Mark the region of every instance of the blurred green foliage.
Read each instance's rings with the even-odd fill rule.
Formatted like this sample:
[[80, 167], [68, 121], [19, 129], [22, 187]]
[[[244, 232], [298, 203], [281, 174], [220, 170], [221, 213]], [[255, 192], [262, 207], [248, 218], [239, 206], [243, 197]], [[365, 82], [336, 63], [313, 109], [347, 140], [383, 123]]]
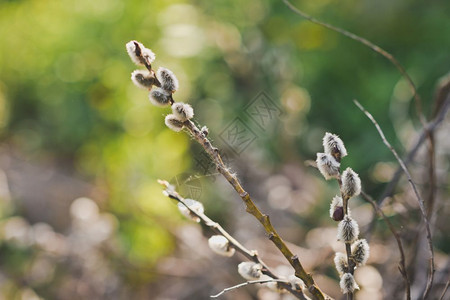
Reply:
[[[359, 171], [371, 191], [379, 192], [383, 186], [371, 177], [372, 168], [379, 161], [392, 161], [391, 155], [380, 141], [374, 128], [351, 101], [356, 98], [375, 116], [392, 142], [398, 147], [409, 145], [408, 134], [418, 123], [410, 91], [399, 73], [387, 60], [360, 44], [300, 18], [279, 1], [258, 0], [240, 1], [125, 1], [121, 0], [79, 1], [24, 0], [0, 2], [0, 134], [2, 143], [10, 145], [33, 161], [53, 162], [108, 190], [108, 201], [104, 208], [115, 213], [120, 221], [121, 240], [131, 261], [151, 264], [171, 251], [174, 245], [166, 224], [148, 221], [147, 215], [157, 216], [171, 223], [179, 220], [175, 207], [162, 196], [156, 178], [170, 179], [195, 167], [191, 154], [197, 156], [201, 149], [191, 148], [188, 136], [169, 131], [162, 122], [166, 111], [153, 107], [146, 100], [147, 94], [133, 86], [128, 77], [134, 68], [123, 47], [127, 41], [137, 38], [157, 54], [156, 66], [165, 66], [175, 71], [182, 85], [175, 99], [192, 103], [200, 123], [210, 126], [213, 139], [218, 139], [218, 133], [261, 91], [266, 91], [284, 110], [283, 124], [277, 133], [260, 139], [263, 156], [270, 166], [275, 167], [296, 158], [311, 159], [319, 149], [324, 131], [332, 131], [343, 138], [351, 155], [344, 163]], [[434, 88], [438, 78], [449, 72], [450, 60], [450, 2], [445, 0], [429, 2], [404, 0], [394, 1], [295, 1], [297, 6], [318, 18], [367, 38], [394, 54], [413, 78], [422, 97], [425, 114], [430, 114]]]

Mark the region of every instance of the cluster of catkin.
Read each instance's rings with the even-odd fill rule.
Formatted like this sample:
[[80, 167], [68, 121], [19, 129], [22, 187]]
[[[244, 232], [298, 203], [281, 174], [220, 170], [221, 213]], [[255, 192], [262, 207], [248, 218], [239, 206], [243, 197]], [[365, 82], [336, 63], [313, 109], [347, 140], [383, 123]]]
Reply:
[[343, 142], [338, 136], [330, 133], [326, 133], [323, 140], [324, 153], [317, 153], [317, 167], [326, 180], [333, 179], [338, 180], [340, 188], [341, 195], [336, 195], [332, 200], [330, 207], [330, 216], [334, 221], [339, 221], [338, 227], [337, 240], [345, 242], [346, 254], [337, 251], [334, 260], [335, 264], [340, 277], [340, 286], [343, 294], [352, 293], [359, 288], [353, 276], [355, 268], [365, 264], [369, 256], [369, 245], [365, 239], [358, 239], [359, 233], [359, 228], [357, 222], [352, 218], [348, 203], [349, 199], [360, 194], [361, 190], [361, 181], [358, 175], [351, 168], [347, 168], [341, 175], [340, 168], [341, 158], [346, 156], [347, 152]]
[[152, 68], [152, 64], [156, 57], [152, 50], [148, 49], [142, 44], [136, 41], [131, 41], [126, 44], [127, 52], [134, 63], [141, 66], [145, 66], [148, 70], [136, 70], [132, 72], [131, 77], [134, 84], [140, 88], [149, 90], [149, 99], [152, 104], [156, 106], [162, 107], [171, 105], [172, 113], [165, 117], [165, 124], [171, 129], [177, 132], [183, 129], [184, 125], [183, 123], [194, 117], [194, 111], [190, 105], [181, 102], [175, 103], [172, 95], [178, 90], [179, 84], [177, 79], [173, 72], [168, 69], [163, 67], [159, 67], [155, 74]]

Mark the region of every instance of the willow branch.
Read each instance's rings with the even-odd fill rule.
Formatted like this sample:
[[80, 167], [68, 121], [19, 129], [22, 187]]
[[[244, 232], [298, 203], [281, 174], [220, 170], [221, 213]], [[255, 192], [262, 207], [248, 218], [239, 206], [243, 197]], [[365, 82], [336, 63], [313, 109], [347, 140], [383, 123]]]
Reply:
[[279, 277], [273, 273], [260, 257], [256, 251], [249, 250], [245, 247], [226, 231], [219, 223], [215, 222], [203, 213], [197, 211], [192, 209], [185, 203], [185, 199], [179, 194], [174, 190], [173, 186], [170, 185], [169, 182], [162, 180], [158, 180], [158, 183], [165, 187], [164, 194], [168, 197], [175, 200], [185, 206], [190, 212], [192, 214], [199, 218], [203, 223], [216, 233], [224, 236], [228, 240], [230, 245], [237, 251], [250, 260], [263, 266], [261, 272], [266, 275], [271, 277], [273, 281], [279, 282], [280, 287], [285, 289], [300, 299], [304, 299], [304, 295], [303, 292], [292, 287], [290, 283], [279, 279]]
[[376, 212], [381, 216], [396, 239], [400, 255], [399, 270], [405, 281], [405, 286], [406, 298], [407, 300], [411, 299], [410, 282], [407, 272], [405, 255], [402, 242], [400, 237], [392, 223], [389, 220], [381, 209], [373, 199], [369, 195], [362, 191], [361, 194], [363, 198], [371, 204]]
[[411, 89], [415, 102], [417, 113], [421, 122], [424, 127], [426, 122], [426, 121], [424, 116], [422, 112], [422, 108], [421, 99], [417, 91], [416, 86], [411, 78], [404, 68], [400, 63], [392, 54], [375, 44], [368, 40], [353, 33], [343, 29], [324, 22], [317, 19], [307, 14], [296, 7], [291, 3], [287, 0], [282, 0], [285, 4], [290, 10], [311, 22], [329, 29], [343, 35], [360, 43], [368, 47], [375, 52], [381, 55], [391, 62], [400, 73], [404, 77]]
[[277, 247], [286, 259], [295, 270], [295, 276], [303, 280], [309, 291], [315, 299], [325, 299], [325, 295], [316, 284], [311, 274], [307, 273], [303, 267], [297, 255], [294, 255], [272, 225], [269, 216], [265, 214], [263, 214], [253, 201], [250, 196], [241, 185], [235, 174], [233, 174], [223, 162], [218, 149], [213, 146], [210, 141], [191, 120], [184, 121], [184, 126], [194, 139], [199, 143], [214, 162], [217, 169], [232, 186], [239, 195], [246, 206], [246, 211], [257, 219], [261, 223], [273, 244]]
[[435, 269], [434, 260], [434, 254], [432, 242], [432, 236], [430, 226], [427, 215], [423, 200], [419, 193], [415, 183], [413, 181], [411, 175], [408, 170], [405, 164], [396, 151], [392, 146], [387, 140], [382, 130], [379, 125], [371, 114], [355, 99], [354, 102], [363, 113], [369, 118], [376, 128], [383, 142], [386, 146], [393, 154], [396, 159], [400, 165], [403, 171], [407, 177], [410, 184], [416, 196], [423, 219], [425, 224], [426, 230], [426, 234], [430, 256], [430, 270], [426, 287], [426, 288], [422, 298], [426, 299], [432, 287]]
[[448, 280], [447, 281], [447, 282], [439, 299], [439, 300], [443, 300], [446, 293], [448, 289], [450, 283], [450, 279]]
[[[273, 282], [282, 283], [290, 284], [289, 283], [283, 280], [275, 279], [269, 279], [267, 280], [262, 280], [248, 281], [231, 287], [223, 289], [221, 292], [215, 295], [212, 295], [209, 297], [213, 298], [217, 298], [226, 293], [227, 292], [243, 287], [248, 285], [255, 284], [261, 284]], [[307, 300], [308, 298], [307, 299], [304, 295], [302, 299]]]

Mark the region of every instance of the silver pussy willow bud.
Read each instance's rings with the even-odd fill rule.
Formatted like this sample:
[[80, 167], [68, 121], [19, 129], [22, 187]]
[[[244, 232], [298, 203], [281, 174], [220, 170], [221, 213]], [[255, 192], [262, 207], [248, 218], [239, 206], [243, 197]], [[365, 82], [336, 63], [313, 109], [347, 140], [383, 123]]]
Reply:
[[328, 180], [332, 178], [337, 178], [339, 174], [340, 163], [335, 160], [331, 155], [324, 153], [317, 153], [317, 158], [316, 160], [317, 166], [319, 170], [326, 180]]
[[261, 273], [262, 268], [261, 264], [256, 263], [252, 262], [243, 262], [238, 265], [238, 272], [244, 279], [249, 280], [255, 280], [259, 279], [262, 275], [262, 271]]
[[334, 221], [340, 221], [344, 218], [343, 201], [341, 197], [339, 196], [335, 196], [332, 201], [330, 207], [330, 212], [329, 210], [330, 216]]
[[231, 247], [230, 246], [228, 239], [221, 235], [214, 235], [209, 238], [208, 243], [211, 250], [217, 254], [228, 257], [232, 257], [235, 252], [235, 249]]
[[350, 168], [348, 168], [343, 172], [342, 177], [342, 192], [344, 196], [350, 198], [359, 195], [361, 191], [361, 181], [357, 173], [356, 173]]
[[156, 88], [154, 88], [149, 94], [149, 99], [150, 101], [153, 105], [162, 107], [166, 106], [170, 104], [170, 95], [164, 90], [158, 87]]
[[[190, 209], [199, 214], [203, 214], [204, 210], [202, 203], [192, 199], [184, 199], [184, 202]], [[198, 217], [193, 213], [184, 205], [182, 203], [178, 203], [177, 205], [180, 212], [186, 217], [196, 222], [200, 222], [200, 218]]]
[[137, 65], [141, 65], [150, 64], [154, 61], [156, 57], [154, 53], [149, 49], [143, 46], [144, 45], [139, 42], [135, 41], [131, 41], [126, 44], [126, 47], [128, 54], [133, 62]]
[[188, 120], [193, 118], [194, 114], [193, 108], [188, 104], [183, 103], [181, 102], [177, 102], [172, 105], [172, 111], [173, 113], [179, 120], [184, 121]]
[[369, 257], [370, 253], [370, 248], [367, 241], [364, 239], [360, 239], [356, 241], [351, 245], [351, 253], [354, 260], [359, 266], [365, 265]]
[[347, 156], [347, 151], [342, 140], [336, 135], [327, 132], [324, 137], [323, 140], [324, 152], [333, 156], [336, 160], [340, 161], [341, 158]]
[[348, 267], [347, 258], [345, 254], [341, 252], [337, 252], [334, 258], [334, 260], [335, 266], [339, 274], [342, 275], [346, 272], [347, 272]]
[[354, 241], [358, 238], [359, 232], [359, 227], [357, 223], [357, 222], [347, 215], [346, 215], [343, 220], [339, 223], [338, 228], [337, 240], [343, 241], [347, 243], [350, 243]]
[[340, 282], [340, 287], [343, 293], [345, 294], [349, 293], [353, 293], [355, 290], [359, 290], [359, 287], [356, 282], [352, 274], [348, 273], [346, 273], [341, 277]]
[[156, 75], [158, 79], [161, 83], [162, 85], [161, 87], [165, 90], [171, 93], [176, 92], [174, 91], [178, 90], [179, 85], [178, 80], [174, 74], [173, 72], [166, 68], [160, 67], [157, 71], [157, 75]]
[[150, 90], [151, 89], [153, 84], [154, 84], [154, 78], [150, 73], [148, 70], [136, 70], [131, 73], [131, 79], [134, 84], [138, 87], [144, 89]]
[[165, 123], [167, 127], [176, 132], [178, 132], [182, 130], [184, 126], [183, 122], [178, 119], [175, 115], [171, 114], [170, 114], [165, 117]]

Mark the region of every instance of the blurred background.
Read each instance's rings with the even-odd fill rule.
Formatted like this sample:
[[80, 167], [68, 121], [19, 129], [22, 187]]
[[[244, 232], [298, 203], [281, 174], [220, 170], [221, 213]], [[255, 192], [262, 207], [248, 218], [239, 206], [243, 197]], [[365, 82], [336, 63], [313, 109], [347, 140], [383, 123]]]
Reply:
[[[174, 99], [192, 104], [199, 124], [209, 126], [210, 136], [262, 210], [270, 215], [273, 223], [326, 293], [342, 298], [332, 256], [344, 246], [335, 241], [336, 223], [328, 217], [329, 203], [338, 190], [337, 182], [325, 182], [316, 169], [304, 165], [322, 151], [322, 137], [327, 131], [340, 135], [350, 154], [342, 161], [361, 175], [364, 190], [378, 200], [398, 166], [371, 123], [351, 101], [357, 98], [376, 118], [390, 141], [404, 157], [418, 138], [421, 128], [409, 86], [392, 64], [363, 45], [298, 17], [280, 1], [259, 0], [237, 1], [142, 1], [102, 0], [96, 1], [0, 0], [0, 299], [207, 299], [224, 288], [242, 282], [236, 267], [244, 258], [238, 254], [230, 258], [217, 257], [208, 248], [207, 239], [212, 233], [207, 229], [180, 216], [175, 203], [162, 195], [157, 178], [172, 181], [183, 195], [203, 202], [207, 215], [217, 221], [249, 249], [257, 249], [262, 258], [280, 275], [293, 272], [265, 236], [261, 227], [246, 211], [238, 196], [216, 172], [203, 151], [184, 133], [174, 133], [164, 126], [164, 116], [170, 111], [150, 105], [146, 92], [133, 86], [129, 74], [136, 68], [125, 52], [125, 43], [136, 38], [158, 55], [154, 65], [168, 67], [177, 75], [181, 86]], [[368, 38], [397, 57], [415, 82], [422, 99], [423, 113], [431, 120], [436, 104], [436, 87], [450, 71], [450, 2], [445, 0], [429, 2], [414, 0], [386, 1], [318, 0], [293, 2], [296, 6], [320, 19]], [[377, 218], [373, 230], [368, 230], [374, 210], [359, 196], [350, 205], [365, 237], [370, 238], [371, 256], [367, 266], [358, 269], [355, 276], [361, 287], [356, 299], [400, 299], [404, 293], [403, 280], [398, 270], [399, 255], [396, 243], [383, 221]], [[423, 226], [418, 205], [404, 177], [382, 207], [404, 240], [414, 299], [424, 290], [428, 264]], [[450, 250], [448, 190], [449, 124], [448, 117], [436, 133], [436, 189], [430, 205], [437, 272], [431, 299], [438, 299], [448, 278], [450, 263], [448, 256]], [[409, 168], [424, 197], [430, 194], [427, 147], [423, 144]], [[290, 299], [266, 288], [250, 286], [226, 294], [223, 299]], [[237, 129], [245, 135], [238, 143], [232, 133]]]

